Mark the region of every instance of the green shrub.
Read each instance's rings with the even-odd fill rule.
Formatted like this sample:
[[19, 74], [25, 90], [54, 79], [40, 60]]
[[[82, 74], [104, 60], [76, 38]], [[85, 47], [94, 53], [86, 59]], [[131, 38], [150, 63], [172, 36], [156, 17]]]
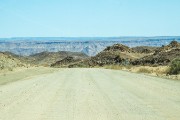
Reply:
[[174, 75], [180, 74], [180, 58], [176, 58], [178, 59], [174, 59], [171, 63], [169, 71], [169, 74]]

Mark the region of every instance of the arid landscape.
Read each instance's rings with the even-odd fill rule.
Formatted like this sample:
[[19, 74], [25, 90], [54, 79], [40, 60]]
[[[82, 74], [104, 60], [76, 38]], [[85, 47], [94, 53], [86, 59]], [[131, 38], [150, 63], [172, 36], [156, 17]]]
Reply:
[[[180, 53], [180, 43], [176, 41], [171, 41], [168, 45], [164, 45], [160, 47], [145, 46], [129, 47], [125, 45], [121, 44], [115, 44], [111, 46], [106, 47], [105, 49], [94, 56], [89, 56], [84, 53], [78, 52], [70, 52], [66, 51], [52, 52], [45, 51], [40, 53], [33, 54], [28, 56], [22, 56], [9, 52], [2, 52], [0, 53], [1, 57], [0, 59], [1, 65], [0, 67], [1, 71], [13, 71], [14, 68], [19, 67], [37, 67], [39, 66], [57, 68], [77, 68], [75, 67], [84, 68], [88, 68], [97, 67], [101, 68], [122, 69], [130, 71], [142, 72], [147, 73], [152, 73], [158, 76], [164, 75], [168, 76], [173, 75], [170, 70], [171, 63], [175, 60], [179, 63]], [[177, 69], [177, 71], [174, 75], [178, 75], [174, 78], [179, 80], [179, 69]]]
[[0, 0], [0, 120], [180, 120], [180, 0], [83, 0]]
[[80, 52], [66, 52], [68, 51], [50, 52], [46, 51], [28, 56], [22, 56], [7, 52], [0, 52], [0, 59], [0, 120], [82, 120], [86, 119], [111, 120], [178, 120], [180, 117], [180, 91], [180, 65], [180, 43], [176, 41], [172, 41], [167, 45], [159, 47], [144, 46], [130, 47], [120, 44], [116, 44], [106, 47], [103, 51], [92, 57]]

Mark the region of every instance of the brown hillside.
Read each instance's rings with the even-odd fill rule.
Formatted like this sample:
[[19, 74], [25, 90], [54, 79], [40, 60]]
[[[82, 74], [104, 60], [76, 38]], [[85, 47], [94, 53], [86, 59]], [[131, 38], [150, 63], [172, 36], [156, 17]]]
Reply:
[[32, 55], [28, 57], [28, 61], [32, 63], [32, 64], [41, 65], [50, 66], [58, 61], [60, 61], [65, 58], [69, 56], [70, 57], [78, 58], [81, 59], [89, 57], [83, 53], [75, 52], [71, 52], [61, 51], [59, 52], [44, 52]]
[[150, 55], [144, 57], [133, 61], [132, 64], [135, 65], [166, 65], [170, 63], [173, 59], [178, 58], [180, 57], [180, 43], [176, 42], [177, 41], [172, 41], [169, 45], [160, 47], [161, 48], [156, 49], [154, 54]]
[[134, 47], [131, 49], [135, 52], [140, 53], [150, 54], [156, 52], [154, 51], [158, 49], [158, 47], [144, 46], [136, 46], [138, 47]]
[[52, 64], [51, 63], [51, 67], [68, 67], [69, 65], [74, 64], [83, 60], [84, 58], [75, 57], [77, 58], [73, 57], [68, 57], [70, 56], [66, 57], [63, 59]]
[[13, 56], [14, 55], [8, 52], [0, 52], [0, 70], [12, 70], [17, 67], [21, 67], [26, 65], [24, 64], [20, 61], [20, 60]]
[[98, 54], [96, 56], [92, 57], [91, 58], [80, 63], [73, 65], [76, 66], [87, 66], [91, 67], [96, 66], [101, 66], [115, 64], [125, 64], [125, 65], [130, 63], [130, 61], [134, 60], [141, 57], [143, 57], [147, 54], [141, 53], [136, 52], [127, 46], [120, 44], [114, 44], [116, 45], [110, 46], [108, 47]]

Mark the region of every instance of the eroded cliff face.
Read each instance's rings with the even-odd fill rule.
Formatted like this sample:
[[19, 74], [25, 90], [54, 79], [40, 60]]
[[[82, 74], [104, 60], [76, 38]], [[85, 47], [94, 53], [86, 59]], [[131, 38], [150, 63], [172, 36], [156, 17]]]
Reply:
[[108, 46], [110, 46], [119, 43], [126, 45], [130, 47], [141, 46], [160, 46], [169, 44], [172, 40], [175, 40], [180, 41], [180, 37], [116, 37], [114, 38], [17, 38], [1, 39], [0, 42], [0, 51], [8, 51], [14, 53], [18, 55], [24, 55], [26, 56], [46, 51], [53, 52], [63, 51], [82, 52], [88, 55], [89, 56], [94, 56], [96, 55], [103, 50]]

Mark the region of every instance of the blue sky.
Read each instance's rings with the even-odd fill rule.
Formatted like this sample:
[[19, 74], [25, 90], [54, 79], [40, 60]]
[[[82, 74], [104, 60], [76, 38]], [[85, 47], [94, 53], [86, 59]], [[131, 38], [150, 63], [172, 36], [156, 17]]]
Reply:
[[102, 36], [106, 37], [111, 36], [172, 36], [176, 36], [180, 35], [180, 0], [0, 0], [0, 37], [49, 37], [93, 37]]

